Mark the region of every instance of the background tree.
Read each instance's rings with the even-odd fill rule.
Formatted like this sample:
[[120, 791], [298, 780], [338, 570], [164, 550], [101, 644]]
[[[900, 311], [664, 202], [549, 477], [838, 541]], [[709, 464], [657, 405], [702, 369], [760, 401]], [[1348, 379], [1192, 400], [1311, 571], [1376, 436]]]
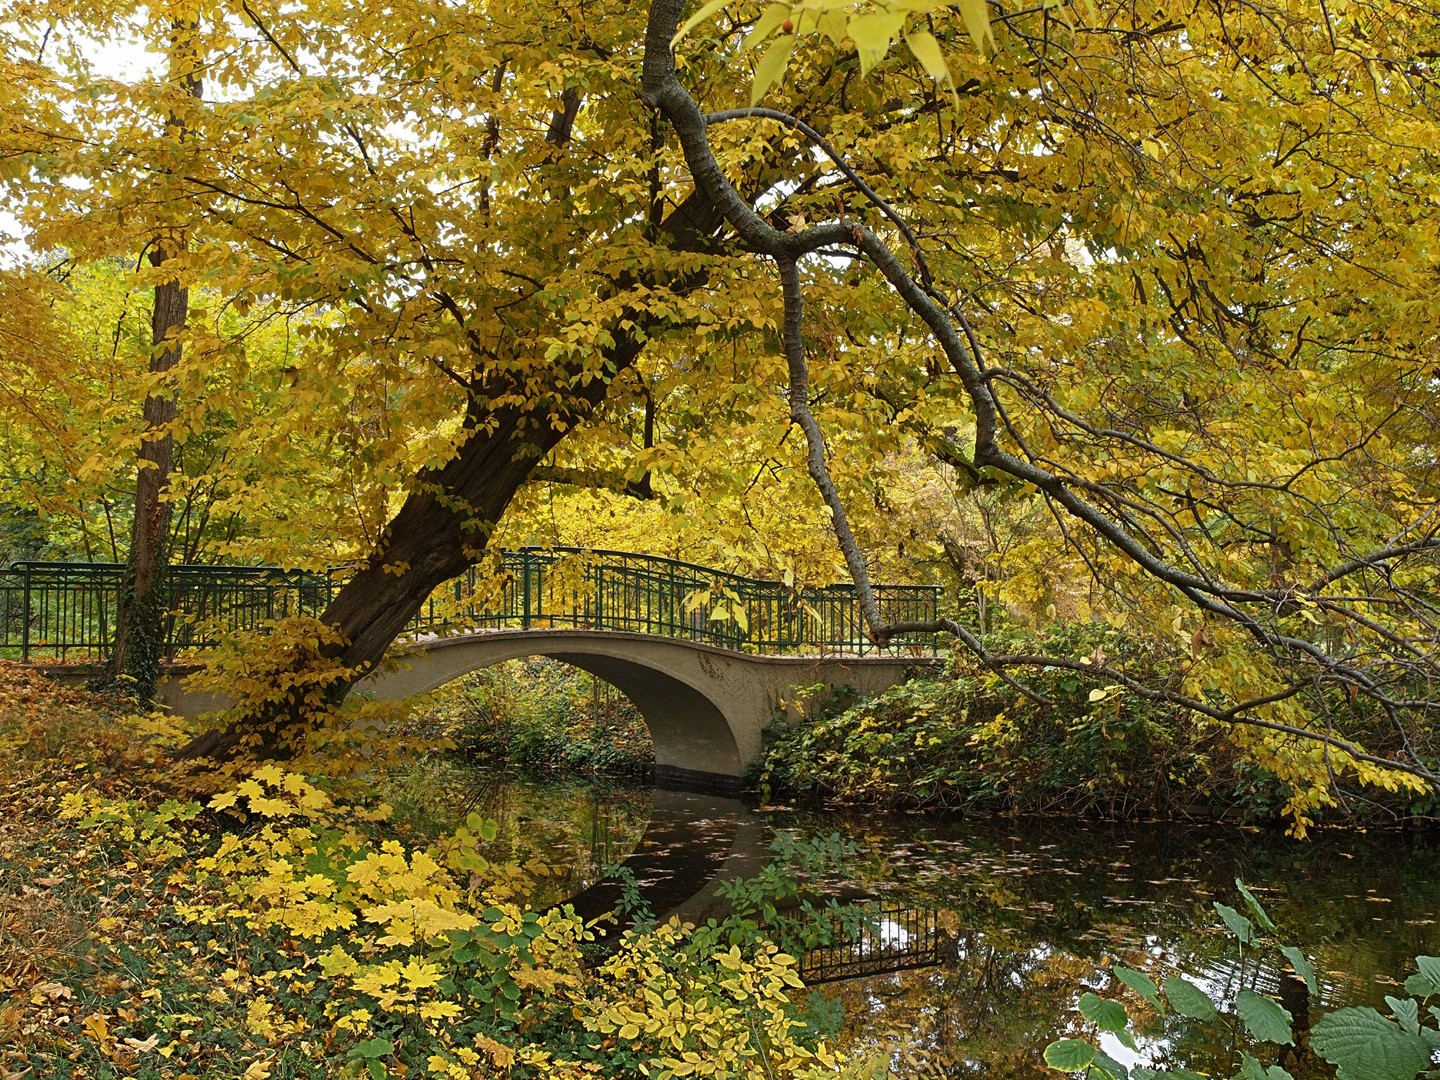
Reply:
[[[145, 393], [143, 412], [146, 430], [140, 442], [133, 518], [124, 579], [117, 604], [114, 644], [109, 659], [112, 675], [129, 677], [141, 701], [154, 697], [163, 656], [170, 507], [167, 488], [174, 459], [176, 396], [167, 376], [180, 360], [189, 307], [189, 289], [181, 277], [188, 241], [184, 225], [162, 220], [174, 212], [166, 191], [171, 175], [163, 168], [155, 173], [155, 203], [162, 215], [161, 231], [152, 239], [146, 257], [160, 276], [154, 285], [151, 322], [153, 351], [148, 369], [154, 383]], [[171, 35], [166, 82], [170, 93], [165, 101], [164, 141], [183, 143], [189, 124], [187, 116], [202, 99], [202, 81], [195, 39], [198, 28], [192, 18], [171, 16]]]

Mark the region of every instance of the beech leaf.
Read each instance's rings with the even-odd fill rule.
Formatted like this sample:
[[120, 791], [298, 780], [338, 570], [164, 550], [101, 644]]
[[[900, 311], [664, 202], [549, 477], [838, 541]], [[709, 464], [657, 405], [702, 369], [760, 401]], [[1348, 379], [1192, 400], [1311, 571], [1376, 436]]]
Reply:
[[1217, 1014], [1214, 1004], [1205, 993], [1192, 983], [1180, 976], [1169, 976], [1164, 981], [1164, 991], [1171, 1006], [1178, 1012], [1185, 1016], [1204, 1021], [1213, 1020]]
[[1235, 909], [1215, 901], [1214, 907], [1226, 925], [1242, 944], [1249, 944], [1253, 939], [1253, 927], [1249, 919], [1242, 915]]
[[1117, 964], [1112, 969], [1112, 974], [1120, 981], [1147, 1001], [1159, 1012], [1164, 1012], [1164, 1007], [1160, 999], [1157, 985], [1149, 978], [1142, 973]]
[[1303, 978], [1311, 995], [1318, 995], [1318, 985], [1314, 969], [1312, 965], [1298, 948], [1293, 946], [1282, 946], [1279, 951], [1284, 955], [1298, 975]]
[[1276, 924], [1272, 921], [1259, 902], [1245, 885], [1241, 879], [1237, 877], [1234, 883], [1261, 927], [1269, 931], [1276, 931]]
[[1088, 1068], [1095, 1059], [1097, 1051], [1091, 1044], [1080, 1040], [1063, 1039], [1052, 1043], [1046, 1047], [1043, 1056], [1047, 1065], [1062, 1072], [1073, 1072]]
[[1342, 1009], [1327, 1014], [1311, 1028], [1311, 1047], [1324, 1059], [1337, 1067], [1337, 1080], [1411, 1080], [1429, 1065], [1431, 1052], [1425, 1040], [1404, 1032], [1398, 1024], [1382, 1016], [1372, 1007]]
[[1085, 1019], [1095, 1023], [1102, 1031], [1119, 1032], [1124, 1030], [1128, 1022], [1128, 1015], [1122, 1003], [1102, 998], [1087, 991], [1081, 997], [1078, 1004], [1079, 1011]]

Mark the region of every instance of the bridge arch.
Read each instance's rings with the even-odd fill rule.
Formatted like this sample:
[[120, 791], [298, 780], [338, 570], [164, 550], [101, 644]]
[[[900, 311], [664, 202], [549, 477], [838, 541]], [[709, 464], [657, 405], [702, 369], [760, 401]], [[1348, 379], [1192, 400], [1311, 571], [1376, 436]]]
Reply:
[[657, 787], [731, 793], [738, 791], [743, 770], [761, 751], [763, 728], [779, 713], [798, 715], [796, 689], [821, 684], [872, 694], [905, 679], [922, 660], [889, 656], [841, 657], [760, 656], [691, 641], [630, 632], [565, 629], [487, 630], [410, 642], [396, 658], [357, 684], [354, 692], [389, 701], [431, 691], [463, 675], [513, 659], [539, 655], [573, 665], [613, 685], [629, 698], [647, 723], [655, 747]]
[[542, 656], [575, 666], [614, 686], [634, 704], [649, 729], [655, 749], [657, 782], [665, 786], [727, 791], [735, 787], [746, 763], [759, 751], [758, 734], [744, 718], [748, 709], [766, 704], [719, 673], [716, 661], [697, 662], [696, 645], [640, 634], [559, 630], [515, 630], [481, 632], [415, 642], [385, 667], [360, 682], [353, 692], [373, 695], [380, 700], [394, 700], [432, 690], [472, 672], [529, 656]]

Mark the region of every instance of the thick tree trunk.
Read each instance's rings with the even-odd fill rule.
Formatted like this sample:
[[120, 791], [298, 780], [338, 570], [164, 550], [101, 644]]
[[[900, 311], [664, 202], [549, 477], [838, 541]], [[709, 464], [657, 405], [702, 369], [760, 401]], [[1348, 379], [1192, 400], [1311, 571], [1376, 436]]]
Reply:
[[[365, 563], [342, 588], [321, 618], [339, 631], [344, 642], [334, 654], [351, 674], [333, 686], [332, 697], [338, 702], [355, 682], [374, 667], [434, 590], [481, 559], [496, 524], [537, 465], [603, 401], [614, 379], [633, 363], [657, 328], [648, 312], [631, 310], [612, 330], [616, 344], [605, 351], [607, 378], [594, 378], [575, 387], [578, 371], [557, 371], [554, 393], [526, 407], [491, 409], [491, 403], [515, 392], [512, 386], [478, 386], [472, 389], [465, 425], [470, 434], [447, 465], [420, 473], [410, 494]], [[706, 251], [724, 220], [705, 194], [697, 191], [688, 196], [666, 219], [658, 233], [672, 250]], [[247, 735], [248, 721], [203, 734], [172, 755], [178, 760], [229, 757]], [[276, 718], [254, 718], [264, 727], [262, 747], [275, 747], [278, 757], [294, 742], [275, 730]], [[678, 292], [704, 284], [703, 269], [666, 281], [666, 286]], [[519, 392], [533, 399], [536, 392], [531, 388]]]
[[[500, 411], [484, 415], [485, 424], [475, 422], [484, 407], [472, 403], [469, 427], [473, 433], [445, 467], [424, 472], [370, 557], [337, 594], [321, 619], [341, 631], [344, 643], [335, 654], [351, 675], [331, 686], [332, 699], [339, 703], [356, 680], [372, 669], [433, 591], [481, 558], [495, 524], [535, 467], [607, 392], [609, 383], [597, 379], [575, 393], [574, 411], [559, 424], [548, 409]], [[235, 751], [250, 729], [249, 721], [204, 733], [172, 755], [179, 760], [227, 757]], [[289, 738], [285, 726], [299, 721], [280, 717], [252, 718], [261, 729], [260, 756], [285, 757], [296, 740]], [[632, 364], [641, 346], [631, 338], [611, 353], [617, 372]]]

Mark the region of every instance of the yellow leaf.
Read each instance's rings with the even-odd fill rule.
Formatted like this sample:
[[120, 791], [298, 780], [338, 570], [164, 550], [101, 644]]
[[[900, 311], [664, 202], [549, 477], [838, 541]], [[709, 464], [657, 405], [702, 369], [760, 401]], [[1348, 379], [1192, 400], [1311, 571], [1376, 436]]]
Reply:
[[904, 20], [904, 14], [885, 11], [878, 11], [852, 18], [848, 25], [848, 33], [855, 43], [862, 69], [862, 73], [866, 74], [882, 60], [888, 51], [891, 41], [900, 30]]
[[931, 77], [937, 81], [948, 82], [951, 76], [938, 42], [930, 33], [923, 31], [906, 33], [906, 41], [912, 53]]
[[772, 3], [764, 11], [742, 43], [740, 51], [747, 51], [759, 47], [771, 33], [790, 17], [791, 10], [788, 5], [780, 3]]
[[727, 0], [711, 0], [697, 11], [680, 27], [671, 40], [672, 49], [687, 33], [719, 11], [725, 4]]
[[835, 46], [840, 47], [847, 36], [847, 27], [844, 15], [837, 11], [824, 11], [819, 17], [817, 23], [817, 29], [832, 41]]
[[986, 0], [960, 0], [961, 14], [966, 27], [980, 54], [984, 56], [987, 39], [993, 46], [994, 40]]
[[768, 89], [784, 72], [795, 43], [795, 35], [783, 35], [776, 38], [767, 50], [756, 68], [750, 103], [753, 108], [761, 100]]

